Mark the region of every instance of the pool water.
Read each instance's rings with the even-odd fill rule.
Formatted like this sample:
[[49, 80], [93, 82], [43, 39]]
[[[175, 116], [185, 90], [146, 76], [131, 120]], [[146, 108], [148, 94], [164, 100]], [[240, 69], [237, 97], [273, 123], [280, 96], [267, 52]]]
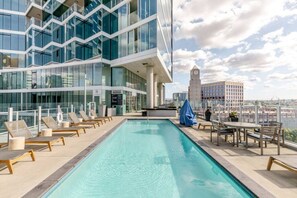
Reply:
[[138, 197], [147, 198], [156, 197], [164, 198], [171, 197], [184, 197], [188, 198], [195, 197], [253, 197], [253, 195], [228, 174], [191, 141], [175, 126], [168, 120], [128, 120], [100, 144], [96, 147], [94, 151], [45, 195], [45, 197], [108, 197], [112, 198], [119, 197], [125, 197], [129, 198]]

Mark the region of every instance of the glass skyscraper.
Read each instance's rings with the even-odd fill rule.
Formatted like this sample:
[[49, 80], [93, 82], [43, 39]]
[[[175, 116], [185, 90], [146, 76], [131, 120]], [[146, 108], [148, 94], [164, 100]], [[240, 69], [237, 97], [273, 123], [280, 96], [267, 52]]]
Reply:
[[86, 82], [87, 102], [94, 102], [112, 107], [121, 106], [124, 112], [131, 112], [139, 110], [143, 107], [152, 107], [163, 103], [164, 93], [164, 83], [172, 82], [172, 0], [0, 0], [0, 107], [0, 111], [7, 111], [7, 107], [12, 107], [16, 110], [34, 109], [38, 106], [45, 108], [74, 105], [78, 106], [83, 105]]

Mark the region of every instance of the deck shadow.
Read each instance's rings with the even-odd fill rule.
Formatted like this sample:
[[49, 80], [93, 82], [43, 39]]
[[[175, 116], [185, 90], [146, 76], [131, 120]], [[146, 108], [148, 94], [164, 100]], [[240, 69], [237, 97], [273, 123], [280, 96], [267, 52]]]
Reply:
[[271, 182], [281, 188], [296, 188], [297, 186], [297, 174], [291, 174], [293, 173], [287, 170], [274, 170], [272, 169], [271, 171], [263, 170], [255, 170], [255, 172], [256, 172], [267, 179]]

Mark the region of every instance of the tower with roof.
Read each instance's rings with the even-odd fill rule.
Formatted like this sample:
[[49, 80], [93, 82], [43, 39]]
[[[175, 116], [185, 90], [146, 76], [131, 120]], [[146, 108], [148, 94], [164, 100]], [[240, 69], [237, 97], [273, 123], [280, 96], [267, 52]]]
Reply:
[[201, 102], [201, 85], [200, 72], [199, 68], [195, 65], [190, 72], [190, 78], [188, 90], [188, 98], [193, 109], [197, 109], [200, 106]]

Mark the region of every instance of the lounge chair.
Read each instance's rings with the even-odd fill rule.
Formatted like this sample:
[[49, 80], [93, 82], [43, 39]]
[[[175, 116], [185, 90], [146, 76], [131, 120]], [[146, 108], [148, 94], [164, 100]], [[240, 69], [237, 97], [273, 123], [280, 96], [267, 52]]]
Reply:
[[112, 116], [100, 117], [99, 118], [94, 110], [90, 110], [91, 115], [95, 117], [95, 119], [103, 118], [108, 121], [111, 121], [112, 120]]
[[200, 127], [204, 127], [203, 128], [204, 131], [206, 127], [209, 127], [211, 130], [212, 126], [212, 123], [207, 121], [203, 121], [205, 122], [199, 122], [198, 129], [200, 129]]
[[79, 111], [80, 114], [84, 121], [85, 122], [87, 122], [92, 121], [90, 122], [94, 121], [99, 123], [97, 124], [103, 124], [103, 122], [106, 123], [105, 119], [103, 118], [96, 118], [92, 119], [88, 116], [87, 115], [85, 112], [86, 111]]
[[85, 134], [86, 132], [86, 128], [89, 128], [87, 127], [70, 127], [64, 128], [60, 127], [57, 123], [53, 118], [54, 117], [48, 116], [50, 117], [42, 117], [42, 121], [44, 122], [47, 127], [52, 129], [53, 133], [76, 133], [76, 134], [79, 138], [79, 131], [83, 130]]
[[12, 164], [16, 162], [17, 161], [21, 160], [21, 159], [26, 157], [29, 156], [32, 158], [32, 161], [35, 161], [35, 158], [33, 150], [10, 150], [12, 151], [4, 150], [6, 151], [2, 150], [0, 152], [0, 163], [5, 163], [7, 167], [9, 170], [10, 174], [13, 174], [13, 171]]
[[267, 167], [267, 170], [270, 171], [273, 163], [277, 164], [295, 173], [297, 173], [297, 159], [296, 155], [284, 155], [282, 156], [276, 156], [274, 157], [270, 156]]
[[17, 120], [19, 121], [5, 122], [4, 124], [10, 135], [10, 136], [15, 137], [25, 137], [25, 144], [28, 145], [47, 145], [50, 151], [52, 151], [52, 145], [53, 143], [62, 141], [63, 145], [65, 145], [65, 142], [64, 137], [41, 137], [43, 136], [38, 137], [34, 137], [31, 132], [28, 128], [24, 120]]
[[225, 135], [225, 141], [227, 141], [227, 136], [231, 135], [233, 138], [233, 146], [235, 143], [235, 134], [236, 130], [233, 128], [228, 128], [224, 126], [223, 125], [221, 122], [214, 120], [212, 120], [212, 126], [210, 134], [210, 140], [212, 143], [212, 133], [217, 133], [217, 146], [219, 146], [219, 139], [220, 139], [219, 137], [223, 135], [224, 137]]
[[70, 119], [73, 121], [72, 125], [75, 126], [93, 126], [95, 129], [97, 125], [98, 127], [99, 125], [99, 123], [95, 121], [90, 122], [92, 121], [84, 122], [80, 122], [78, 118], [74, 112], [72, 112], [68, 114]]

